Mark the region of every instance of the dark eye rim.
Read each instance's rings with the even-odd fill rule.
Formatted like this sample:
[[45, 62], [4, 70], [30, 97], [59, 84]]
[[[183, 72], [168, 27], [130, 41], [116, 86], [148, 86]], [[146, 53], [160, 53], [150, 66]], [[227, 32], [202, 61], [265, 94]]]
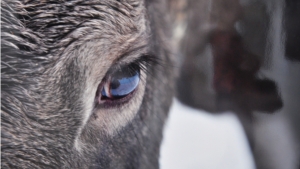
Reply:
[[113, 100], [114, 99], [106, 99], [102, 101], [101, 100], [100, 104], [98, 100], [96, 100], [97, 104], [96, 102], [96, 108], [106, 108], [117, 107], [127, 103], [130, 101], [137, 91], [138, 87], [137, 88], [132, 91], [132, 92], [125, 96], [121, 98]]

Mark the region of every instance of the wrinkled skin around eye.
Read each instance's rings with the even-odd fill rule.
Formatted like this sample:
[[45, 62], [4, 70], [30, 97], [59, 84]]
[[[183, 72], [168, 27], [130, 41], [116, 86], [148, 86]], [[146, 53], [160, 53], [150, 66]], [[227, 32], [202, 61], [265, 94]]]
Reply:
[[107, 98], [111, 99], [115, 99], [122, 98], [126, 96], [134, 91], [138, 85], [140, 80], [140, 75], [139, 70], [135, 70], [134, 72], [130, 71], [131, 72], [127, 71], [124, 72], [120, 71], [112, 75], [111, 75], [110, 79], [104, 86], [101, 92], [102, 98], [103, 99], [107, 99]]

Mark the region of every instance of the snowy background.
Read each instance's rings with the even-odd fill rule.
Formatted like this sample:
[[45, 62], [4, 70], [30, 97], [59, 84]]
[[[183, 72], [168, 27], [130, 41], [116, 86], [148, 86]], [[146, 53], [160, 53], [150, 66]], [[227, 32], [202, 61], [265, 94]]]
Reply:
[[215, 115], [199, 110], [188, 107], [180, 103], [178, 100], [174, 99], [169, 118], [164, 131], [164, 138], [161, 149], [160, 165], [161, 169], [254, 169], [254, 162], [244, 133], [240, 123], [235, 115], [229, 112], [219, 115]]

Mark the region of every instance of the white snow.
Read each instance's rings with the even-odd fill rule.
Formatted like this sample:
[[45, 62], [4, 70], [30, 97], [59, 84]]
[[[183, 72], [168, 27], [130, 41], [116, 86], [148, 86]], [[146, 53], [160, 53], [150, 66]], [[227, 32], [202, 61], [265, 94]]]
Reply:
[[169, 118], [164, 131], [164, 137], [161, 149], [160, 166], [161, 169], [254, 169], [254, 162], [244, 133], [240, 123], [235, 115], [229, 112], [219, 115], [215, 115], [199, 110], [188, 107], [180, 103], [178, 100], [174, 99], [170, 112]]

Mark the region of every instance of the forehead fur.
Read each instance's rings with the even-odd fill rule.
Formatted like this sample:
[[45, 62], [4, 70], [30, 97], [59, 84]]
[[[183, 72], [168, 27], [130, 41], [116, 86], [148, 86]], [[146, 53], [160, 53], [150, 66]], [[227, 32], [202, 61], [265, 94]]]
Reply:
[[[6, 2], [5, 0], [1, 2], [2, 10], [2, 54], [8, 54], [14, 51], [14, 55], [20, 51], [22, 51], [22, 55], [37, 55], [30, 57], [44, 60], [52, 57], [65, 49], [70, 44], [89, 35], [98, 31], [104, 36], [114, 36], [130, 34], [137, 32], [143, 31], [145, 24], [142, 24], [144, 16], [144, 7], [142, 2], [138, 1], [96, 0], [88, 0], [90, 1], [81, 0], [61, 1], [63, 0], [21, 1], [12, 1]], [[46, 55], [48, 55], [47, 58], [41, 58]]]

